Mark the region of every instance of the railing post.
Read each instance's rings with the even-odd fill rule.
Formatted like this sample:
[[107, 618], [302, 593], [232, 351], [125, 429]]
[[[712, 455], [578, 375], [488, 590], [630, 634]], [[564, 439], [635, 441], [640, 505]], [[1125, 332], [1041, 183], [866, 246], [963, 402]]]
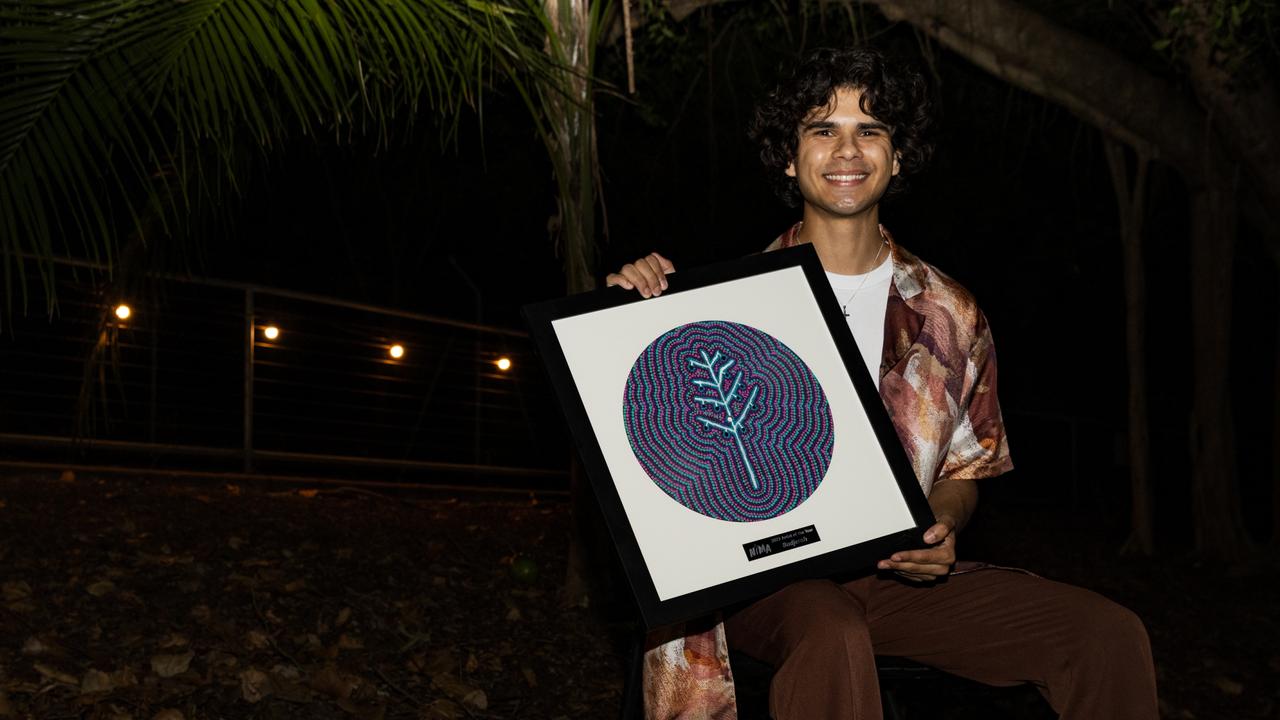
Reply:
[[244, 362], [243, 453], [243, 472], [248, 473], [253, 472], [253, 424], [254, 402], [254, 361], [255, 327], [254, 290], [245, 289], [245, 339]]
[[484, 464], [482, 449], [482, 386], [483, 371], [480, 361], [482, 349], [482, 331], [480, 327], [483, 323], [483, 298], [480, 289], [457, 261], [455, 256], [450, 255], [450, 262], [473, 294], [475, 309], [475, 327], [472, 332], [473, 348], [471, 360], [473, 371], [473, 439], [472, 462], [477, 465]]
[[148, 431], [148, 442], [155, 443], [158, 409], [158, 368], [158, 341], [159, 303], [151, 303], [149, 322], [149, 349], [150, 355], [149, 376]]

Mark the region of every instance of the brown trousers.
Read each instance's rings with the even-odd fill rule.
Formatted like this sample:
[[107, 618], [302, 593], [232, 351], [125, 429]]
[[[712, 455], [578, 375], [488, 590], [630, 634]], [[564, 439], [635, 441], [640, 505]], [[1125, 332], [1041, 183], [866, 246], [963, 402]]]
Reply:
[[992, 685], [1034, 684], [1062, 718], [1073, 720], [1155, 720], [1158, 716], [1153, 658], [1144, 625], [1132, 612], [1095, 593], [1012, 570], [986, 569], [957, 575], [935, 585], [915, 585], [884, 575], [866, 577], [842, 584], [827, 580], [797, 582], [726, 617], [726, 631], [729, 647], [775, 666], [770, 692], [770, 709], [774, 720], [862, 720], [882, 718], [874, 654], [905, 657], [966, 678]]

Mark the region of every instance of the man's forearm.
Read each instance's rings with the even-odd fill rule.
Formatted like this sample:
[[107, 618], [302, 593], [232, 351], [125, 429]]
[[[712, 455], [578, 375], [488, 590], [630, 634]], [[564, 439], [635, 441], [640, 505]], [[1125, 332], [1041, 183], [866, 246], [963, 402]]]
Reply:
[[935, 483], [932, 487], [928, 500], [936, 519], [940, 521], [947, 519], [955, 531], [959, 531], [966, 525], [976, 508], [978, 501], [978, 491], [976, 482], [972, 480], [942, 480]]

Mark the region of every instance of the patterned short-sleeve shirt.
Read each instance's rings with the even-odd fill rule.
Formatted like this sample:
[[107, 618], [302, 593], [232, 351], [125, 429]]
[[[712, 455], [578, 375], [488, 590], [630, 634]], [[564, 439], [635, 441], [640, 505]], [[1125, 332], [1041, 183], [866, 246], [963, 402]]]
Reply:
[[[893, 277], [887, 306], [879, 392], [926, 495], [936, 481], [947, 479], [969, 480], [1000, 475], [1012, 468], [996, 391], [996, 357], [989, 327], [973, 296], [954, 280], [898, 246], [886, 230], [880, 228], [891, 249]], [[650, 720], [736, 720], [736, 706], [723, 623], [669, 627], [651, 636], [644, 666], [645, 715]], [[796, 224], [767, 247], [766, 251], [797, 245], [800, 224]]]

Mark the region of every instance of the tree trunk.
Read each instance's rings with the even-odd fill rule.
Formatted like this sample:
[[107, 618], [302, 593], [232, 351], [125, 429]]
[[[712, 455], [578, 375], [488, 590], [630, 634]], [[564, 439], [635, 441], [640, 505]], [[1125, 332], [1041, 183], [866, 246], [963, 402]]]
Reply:
[[[597, 167], [592, 79], [594, 46], [593, 15], [588, 0], [543, 0], [549, 28], [547, 51], [562, 70], [542, 89], [545, 110], [538, 127], [551, 160], [557, 186], [557, 213], [548, 224], [559, 248], [569, 293], [583, 292], [595, 288], [595, 219]], [[590, 602], [590, 578], [596, 565], [591, 548], [601, 545], [590, 540], [599, 534], [590, 522], [595, 512], [592, 493], [576, 454], [570, 454], [571, 537], [561, 601], [567, 606], [586, 607]]]
[[1104, 146], [1119, 207], [1125, 284], [1126, 334], [1126, 355], [1128, 370], [1128, 434], [1131, 498], [1131, 533], [1122, 551], [1148, 556], [1154, 553], [1153, 519], [1149, 467], [1149, 431], [1147, 405], [1145, 344], [1146, 300], [1145, 273], [1142, 250], [1142, 235], [1145, 212], [1146, 178], [1150, 160], [1139, 154], [1136, 159], [1136, 177], [1130, 187], [1124, 146], [1112, 138], [1104, 137]]
[[546, 124], [542, 135], [552, 162], [558, 191], [557, 213], [549, 225], [559, 244], [569, 293], [581, 292], [595, 288], [595, 220], [597, 164], [592, 78], [594, 48], [593, 37], [593, 14], [588, 0], [544, 0], [544, 6], [552, 32], [548, 38], [548, 52], [561, 68], [551, 87], [544, 89], [546, 104]]
[[1196, 551], [1211, 559], [1240, 558], [1251, 545], [1243, 526], [1236, 481], [1233, 420], [1230, 407], [1229, 364], [1232, 266], [1237, 214], [1236, 200], [1229, 182], [1221, 182], [1192, 188], [1190, 213], [1193, 389], [1193, 410], [1190, 423], [1194, 533]]

